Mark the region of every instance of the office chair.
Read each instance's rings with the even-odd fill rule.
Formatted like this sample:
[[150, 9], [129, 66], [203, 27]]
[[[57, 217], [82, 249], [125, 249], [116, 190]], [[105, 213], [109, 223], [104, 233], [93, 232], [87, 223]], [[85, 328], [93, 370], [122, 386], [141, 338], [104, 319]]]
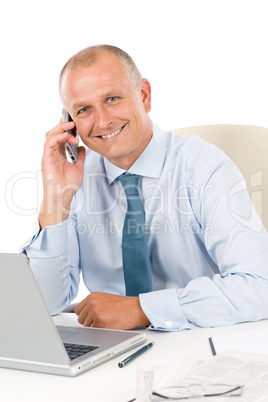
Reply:
[[196, 135], [207, 142], [212, 143], [225, 152], [228, 157], [230, 157], [240, 170], [246, 181], [248, 190], [255, 208], [261, 219], [267, 231], [268, 229], [268, 128], [254, 126], [238, 125], [206, 125], [202, 126], [196, 126], [171, 130], [176, 134], [183, 136], [190, 137]]

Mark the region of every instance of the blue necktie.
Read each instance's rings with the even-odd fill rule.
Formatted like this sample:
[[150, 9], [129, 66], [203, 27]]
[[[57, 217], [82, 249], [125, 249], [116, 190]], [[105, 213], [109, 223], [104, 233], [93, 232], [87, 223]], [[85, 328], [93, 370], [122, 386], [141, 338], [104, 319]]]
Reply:
[[136, 175], [124, 174], [118, 177], [118, 179], [121, 183], [125, 192], [127, 200], [127, 210], [124, 223], [123, 231], [122, 246], [123, 266], [126, 290], [126, 296], [137, 296], [141, 293], [144, 293], [152, 291], [152, 281], [151, 266], [149, 256], [148, 244], [145, 227], [145, 215], [138, 191], [138, 181], [140, 176]]

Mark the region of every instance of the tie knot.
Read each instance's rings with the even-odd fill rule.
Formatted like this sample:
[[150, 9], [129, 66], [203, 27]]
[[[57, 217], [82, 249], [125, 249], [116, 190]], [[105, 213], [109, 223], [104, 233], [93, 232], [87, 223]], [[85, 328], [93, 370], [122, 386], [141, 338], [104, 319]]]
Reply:
[[118, 179], [121, 183], [124, 189], [126, 196], [139, 196], [138, 187], [138, 182], [140, 177], [139, 175], [131, 174], [123, 174], [119, 176]]

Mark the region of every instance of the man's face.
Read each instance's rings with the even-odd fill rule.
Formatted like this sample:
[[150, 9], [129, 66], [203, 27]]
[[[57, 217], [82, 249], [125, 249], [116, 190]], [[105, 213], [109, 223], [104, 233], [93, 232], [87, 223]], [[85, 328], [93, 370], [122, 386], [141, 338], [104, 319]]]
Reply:
[[82, 140], [86, 146], [106, 157], [117, 166], [128, 170], [150, 141], [152, 134], [152, 128], [148, 113], [151, 107], [150, 90], [150, 83], [144, 79], [138, 89], [129, 78], [122, 64], [114, 55], [104, 54], [90, 67], [78, 67], [74, 70], [67, 71], [64, 75], [61, 86], [61, 94], [65, 107], [71, 115]]

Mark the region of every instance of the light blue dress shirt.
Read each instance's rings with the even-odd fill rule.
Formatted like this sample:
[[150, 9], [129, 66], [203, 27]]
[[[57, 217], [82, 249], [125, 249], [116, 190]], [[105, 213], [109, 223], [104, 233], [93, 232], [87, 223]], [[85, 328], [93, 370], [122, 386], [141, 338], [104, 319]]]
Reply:
[[[161, 131], [157, 126], [153, 125], [153, 136], [147, 147], [127, 172], [141, 175], [141, 196], [146, 215], [146, 222], [144, 229], [147, 233], [153, 277], [153, 292], [139, 295], [142, 308], [152, 324], [151, 328], [173, 331], [202, 327], [229, 325], [245, 321], [253, 321], [268, 318], [268, 235], [254, 209], [246, 189], [245, 181], [236, 166], [222, 151], [196, 137], [186, 138]], [[88, 148], [85, 164], [83, 184], [73, 199], [70, 217], [61, 224], [45, 227], [40, 233], [37, 226], [33, 236], [22, 249], [30, 259], [32, 269], [52, 315], [60, 312], [77, 296], [81, 271], [85, 284], [90, 292], [98, 291], [124, 295], [125, 291], [122, 263], [122, 233], [127, 205], [124, 190], [117, 178], [124, 171]]]

